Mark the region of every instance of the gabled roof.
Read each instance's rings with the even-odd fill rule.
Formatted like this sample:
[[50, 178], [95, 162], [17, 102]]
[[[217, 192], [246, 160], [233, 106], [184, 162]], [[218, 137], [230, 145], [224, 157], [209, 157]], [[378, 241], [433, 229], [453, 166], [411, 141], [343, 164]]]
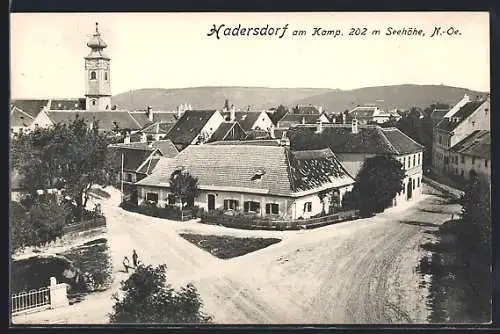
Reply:
[[173, 123], [177, 122], [177, 112], [167, 112], [153, 111], [153, 121], [150, 121], [148, 116], [145, 111], [134, 111], [130, 112], [131, 116], [143, 127], [159, 122], [162, 123]]
[[24, 112], [28, 114], [34, 118], [38, 115], [40, 111], [48, 105], [49, 101], [48, 99], [16, 99], [11, 101], [11, 104], [22, 110]]
[[140, 130], [139, 132], [149, 134], [167, 134], [175, 125], [175, 123], [154, 122], [154, 123], [147, 125]]
[[182, 146], [189, 145], [199, 134], [203, 128], [210, 119], [217, 111], [215, 110], [188, 110], [184, 112], [184, 113], [174, 126], [168, 133], [166, 136], [166, 139], [170, 139], [176, 146], [178, 145]]
[[423, 150], [423, 146], [404, 134], [399, 130], [395, 128], [382, 128], [378, 126], [370, 125], [358, 125], [358, 132], [353, 134], [351, 126], [326, 124], [324, 127], [320, 137], [310, 141], [304, 140], [297, 142], [295, 135], [302, 136], [313, 136], [313, 132], [316, 131], [316, 127], [299, 127], [291, 129], [288, 135], [291, 141], [291, 145], [294, 150], [315, 149], [328, 147], [337, 154], [342, 153], [386, 154], [395, 154], [397, 155], [418, 152]]
[[72, 99], [51, 99], [49, 109], [52, 110], [86, 110], [86, 99], [84, 98], [76, 98]]
[[217, 141], [221, 141], [225, 140], [230, 132], [233, 128], [238, 128], [242, 131], [244, 131], [241, 127], [238, 122], [222, 122], [210, 138], [210, 142]]
[[[259, 147], [258, 155], [255, 151], [255, 147], [244, 145], [193, 145], [188, 147], [173, 159], [161, 159], [152, 174], [137, 183], [139, 185], [159, 186], [168, 187], [171, 173], [178, 168], [183, 168], [198, 179], [200, 189], [220, 190], [274, 195], [279, 196], [297, 196], [304, 195], [307, 190], [311, 193], [325, 189], [352, 184], [354, 181], [341, 166], [332, 153], [320, 153], [316, 156], [308, 157], [295, 156], [286, 147], [264, 146]], [[314, 172], [309, 173], [303, 168], [311, 168]]]
[[159, 141], [145, 142], [139, 142], [123, 143], [113, 144], [109, 147], [129, 149], [147, 150], [158, 149], [162, 155], [167, 158], [171, 158], [176, 156], [179, 153], [176, 148], [174, 144], [169, 140], [157, 140]]
[[448, 117], [442, 119], [436, 126], [438, 129], [446, 131], [452, 131], [466, 119], [482, 105], [486, 100], [476, 101], [469, 102], [465, 104], [456, 112]]
[[121, 157], [123, 153], [123, 170], [129, 172], [136, 172], [146, 161], [154, 153], [158, 151], [158, 149], [150, 147], [142, 148], [138, 148], [123, 146], [111, 145], [107, 148], [112, 152], [115, 153], [114, 157], [121, 165]]
[[278, 124], [282, 127], [289, 127], [294, 124], [302, 124], [303, 120], [306, 124], [317, 124], [322, 114], [298, 114], [288, 113], [283, 116], [283, 118], [278, 121]]
[[451, 109], [434, 109], [431, 114], [431, 119], [434, 120], [441, 120], [446, 114]]
[[22, 110], [15, 106], [13, 106], [11, 110], [10, 117], [10, 125], [14, 127], [27, 127], [31, 125], [34, 119], [32, 116], [22, 111]]
[[137, 170], [137, 174], [138, 173], [149, 175], [153, 172], [154, 169], [157, 165], [161, 158], [159, 157], [151, 157], [147, 163]]
[[294, 113], [305, 114], [320, 114], [320, 111], [314, 106], [296, 106], [292, 108]]
[[484, 130], [476, 130], [468, 136], [453, 146], [450, 150], [454, 152], [470, 156], [478, 157], [486, 159], [491, 159], [491, 135], [490, 131]]
[[68, 123], [72, 121], [77, 117], [82, 118], [88, 123], [98, 120], [99, 128], [105, 130], [128, 129], [135, 130], [139, 130], [141, 127], [130, 114], [128, 111], [97, 111], [93, 112], [89, 111], [50, 111], [46, 114], [53, 123]]
[[[235, 113], [235, 117], [234, 121], [238, 122], [244, 131], [250, 131], [258, 119], [262, 112], [263, 111], [236, 111]], [[224, 112], [223, 115], [226, 120], [230, 120], [230, 112]]]
[[256, 140], [226, 141], [218, 141], [209, 143], [206, 145], [244, 145], [265, 146], [281, 146], [279, 140], [275, 139], [268, 139], [266, 140]]
[[351, 110], [348, 114], [349, 116], [359, 118], [370, 118], [374, 117], [378, 109], [376, 106], [358, 106]]

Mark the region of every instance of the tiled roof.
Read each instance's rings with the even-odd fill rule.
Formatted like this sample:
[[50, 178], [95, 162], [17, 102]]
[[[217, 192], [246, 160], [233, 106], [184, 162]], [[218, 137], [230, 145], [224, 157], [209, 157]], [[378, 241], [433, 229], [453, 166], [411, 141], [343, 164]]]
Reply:
[[297, 114], [287, 113], [282, 119], [278, 121], [279, 126], [282, 127], [290, 127], [291, 125], [298, 124], [302, 124], [303, 120], [306, 124], [317, 124], [319, 120], [321, 115], [319, 114]]
[[[233, 121], [237, 121], [243, 129], [245, 131], [250, 131], [260, 115], [261, 115], [261, 111], [236, 111], [235, 114], [235, 120]], [[226, 120], [230, 120], [230, 112], [226, 112], [222, 114], [224, 116]]]
[[121, 156], [123, 153], [123, 167], [124, 171], [132, 172], [136, 172], [141, 166], [157, 149], [155, 148], [137, 148], [127, 147], [115, 145], [110, 145], [109, 148], [110, 151], [115, 153], [114, 157], [121, 165]]
[[449, 110], [450, 109], [434, 109], [431, 114], [431, 119], [436, 120], [441, 120], [446, 114]]
[[18, 127], [27, 127], [31, 125], [34, 119], [32, 116], [24, 112], [20, 109], [18, 107], [14, 106], [11, 110], [10, 117], [10, 122], [11, 126]]
[[237, 127], [242, 131], [241, 127], [238, 122], [222, 122], [210, 138], [210, 142], [217, 141], [222, 141], [226, 139], [231, 129], [235, 127]]
[[363, 118], [369, 118], [373, 117], [377, 110], [377, 107], [365, 106], [359, 106], [348, 112], [350, 117]]
[[491, 159], [491, 135], [490, 131], [484, 130], [476, 130], [468, 136], [453, 146], [450, 150], [455, 152], [470, 156], [478, 157], [486, 159]]
[[137, 172], [138, 173], [149, 175], [151, 174], [154, 169], [157, 165], [161, 158], [159, 157], [151, 157], [153, 158], [149, 159], [149, 162], [143, 165]]
[[[395, 128], [382, 128], [378, 126], [366, 125], [358, 125], [358, 133], [353, 133], [351, 126], [341, 125], [329, 125], [325, 125], [321, 134], [313, 134], [317, 127], [304, 127], [294, 128], [289, 131], [288, 135], [291, 141], [291, 146], [293, 150], [319, 149], [330, 147], [332, 151], [336, 153], [393, 154], [398, 154], [411, 153], [421, 151], [423, 147], [404, 134], [399, 130]], [[297, 139], [304, 136], [318, 136], [311, 140], [303, 140], [297, 141]]]
[[150, 125], [157, 122], [166, 123], [175, 123], [177, 120], [177, 116], [176, 112], [163, 112], [153, 111], [153, 121], [150, 121], [148, 116], [145, 111], [134, 111], [130, 113], [135, 120], [143, 127]]
[[180, 145], [181, 146], [189, 145], [199, 134], [200, 132], [217, 110], [188, 110], [184, 112], [184, 113], [174, 126], [169, 132], [166, 136], [166, 139], [170, 139], [176, 146]]
[[130, 114], [128, 111], [95, 111], [97, 112], [85, 111], [78, 112], [76, 111], [49, 111], [47, 114], [50, 120], [55, 123], [60, 123], [58, 122], [67, 123], [73, 121], [76, 117], [83, 118], [87, 123], [95, 121], [98, 121], [99, 128], [105, 130], [126, 129], [135, 130], [139, 130], [141, 127]]
[[219, 141], [208, 143], [208, 145], [244, 145], [265, 146], [280, 146], [280, 141], [276, 139], [270, 139], [268, 140], [252, 140], [232, 141]]
[[294, 111], [300, 114], [318, 114], [320, 113], [318, 109], [316, 107], [312, 106], [296, 106], [292, 108]]
[[166, 134], [172, 129], [175, 124], [176, 123], [166, 123], [156, 122], [151, 124], [150, 124], [141, 129], [140, 132], [143, 132], [147, 134]]
[[146, 150], [159, 149], [162, 155], [167, 158], [171, 158], [176, 156], [179, 153], [175, 147], [175, 145], [169, 140], [158, 140], [160, 141], [144, 142], [137, 142], [113, 144], [109, 146], [111, 147], [122, 148], [133, 149]]
[[48, 99], [17, 99], [11, 101], [11, 104], [17, 107], [34, 118], [35, 117], [36, 117], [41, 110], [48, 105], [49, 101]]
[[171, 173], [176, 169], [181, 167], [197, 178], [201, 189], [218, 189], [222, 190], [283, 196], [292, 196], [300, 191], [315, 190], [321, 187], [332, 187], [350, 184], [354, 182], [351, 177], [335, 177], [333, 171], [328, 178], [322, 177], [317, 182], [304, 174], [303, 165], [316, 166], [318, 173], [329, 168], [328, 164], [335, 160], [335, 164], [340, 163], [332, 157], [326, 158], [322, 156], [317, 157], [318, 162], [307, 162], [299, 158], [295, 158], [286, 147], [263, 146], [259, 147], [257, 155], [255, 148], [245, 145], [194, 145], [188, 147], [173, 159], [161, 159], [153, 173], [136, 184], [141, 185], [168, 186]]
[[475, 101], [469, 102], [462, 106], [459, 110], [449, 117], [443, 118], [436, 126], [438, 129], [446, 131], [452, 131], [464, 120], [468, 117], [482, 105], [486, 101]]
[[84, 98], [76, 98], [74, 99], [54, 99], [50, 101], [50, 105], [49, 109], [52, 110], [86, 110], [86, 99]]
[[331, 150], [329, 148], [321, 150], [297, 151], [291, 153], [290, 165], [292, 182], [295, 191], [304, 191], [320, 187], [325, 184], [334, 183], [339, 183], [339, 185], [345, 185], [346, 180], [352, 179], [344, 167], [336, 158]]
[[269, 132], [262, 130], [250, 130], [246, 132], [249, 138], [258, 139], [262, 140], [263, 139], [269, 139], [270, 137], [270, 136]]

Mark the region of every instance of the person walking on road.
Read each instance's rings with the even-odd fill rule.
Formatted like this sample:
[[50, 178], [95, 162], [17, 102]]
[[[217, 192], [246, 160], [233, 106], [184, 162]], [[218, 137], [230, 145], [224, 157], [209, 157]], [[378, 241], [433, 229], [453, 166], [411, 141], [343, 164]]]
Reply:
[[134, 248], [132, 256], [133, 264], [134, 267], [137, 267], [138, 263], [138, 256], [135, 249]]
[[126, 273], [128, 273], [128, 269], [132, 267], [130, 267], [130, 262], [127, 256], [125, 256], [122, 263], [123, 263], [124, 268]]

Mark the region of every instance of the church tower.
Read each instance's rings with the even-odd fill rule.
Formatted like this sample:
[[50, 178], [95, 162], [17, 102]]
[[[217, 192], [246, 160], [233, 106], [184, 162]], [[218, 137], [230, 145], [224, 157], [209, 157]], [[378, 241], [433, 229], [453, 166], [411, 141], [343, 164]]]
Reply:
[[85, 58], [86, 89], [85, 93], [86, 101], [86, 109], [90, 111], [100, 111], [111, 110], [110, 70], [110, 59], [103, 51], [107, 46], [101, 37], [98, 27], [98, 23], [96, 23], [96, 29], [91, 40], [86, 45], [92, 50]]

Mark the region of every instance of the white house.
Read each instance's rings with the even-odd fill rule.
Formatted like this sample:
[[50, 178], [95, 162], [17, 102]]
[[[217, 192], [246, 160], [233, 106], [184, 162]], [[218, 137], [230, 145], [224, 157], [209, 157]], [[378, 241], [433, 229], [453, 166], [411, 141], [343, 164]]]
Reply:
[[334, 196], [340, 199], [352, 187], [354, 180], [329, 149], [298, 152], [291, 152], [288, 146], [230, 145], [190, 145], [173, 159], [161, 159], [152, 174], [136, 183], [138, 192], [139, 204], [146, 200], [155, 202], [159, 206], [173, 203], [169, 188], [169, 177], [176, 169], [181, 168], [198, 178], [200, 192], [194, 203], [206, 210], [231, 210], [259, 216], [274, 216], [292, 219], [311, 217], [324, 211], [329, 213]]
[[474, 174], [484, 176], [487, 180], [491, 180], [491, 135], [490, 131], [484, 130], [477, 130], [453, 146], [450, 150], [450, 173], [467, 180]]

